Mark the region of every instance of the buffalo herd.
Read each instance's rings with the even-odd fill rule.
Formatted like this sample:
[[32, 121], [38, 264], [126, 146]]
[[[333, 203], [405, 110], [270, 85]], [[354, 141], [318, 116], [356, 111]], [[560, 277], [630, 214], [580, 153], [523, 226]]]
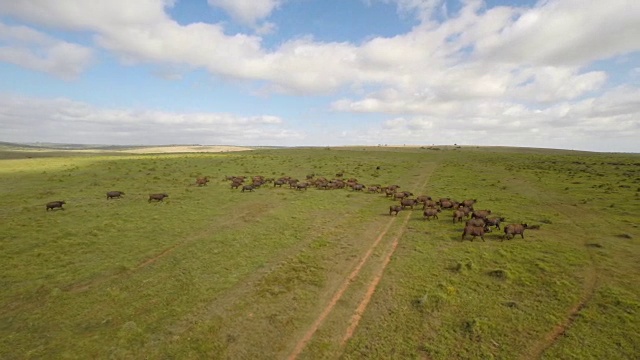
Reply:
[[[505, 221], [505, 217], [494, 215], [490, 209], [473, 209], [477, 204], [477, 199], [467, 199], [459, 201], [449, 198], [441, 198], [435, 201], [431, 196], [425, 195], [414, 196], [410, 191], [400, 191], [400, 186], [396, 184], [385, 186], [378, 184], [364, 185], [355, 178], [344, 178], [341, 172], [331, 179], [313, 174], [306, 174], [304, 182], [290, 176], [276, 178], [267, 178], [260, 175], [248, 177], [244, 176], [226, 176], [224, 180], [230, 182], [230, 189], [238, 189], [242, 192], [252, 192], [264, 186], [280, 187], [287, 186], [292, 190], [305, 191], [311, 187], [322, 190], [349, 189], [354, 192], [366, 192], [372, 194], [382, 194], [386, 197], [398, 202], [398, 204], [389, 206], [389, 215], [398, 215], [401, 211], [421, 207], [424, 220], [437, 220], [443, 210], [450, 210], [453, 224], [465, 222], [461, 240], [470, 237], [472, 242], [478, 236], [484, 241], [485, 234], [492, 231], [491, 226], [500, 231], [500, 224]], [[504, 226], [502, 239], [512, 239], [519, 234], [523, 240], [526, 228], [531, 228], [525, 223], [514, 223]], [[149, 193], [148, 202], [163, 202], [169, 195], [165, 193]], [[58, 209], [63, 210], [64, 201], [53, 201], [46, 204], [46, 211]], [[107, 200], [120, 198], [126, 194], [122, 191], [107, 191], [106, 196]], [[194, 185], [199, 187], [206, 186], [211, 180], [205, 176], [196, 178]]]

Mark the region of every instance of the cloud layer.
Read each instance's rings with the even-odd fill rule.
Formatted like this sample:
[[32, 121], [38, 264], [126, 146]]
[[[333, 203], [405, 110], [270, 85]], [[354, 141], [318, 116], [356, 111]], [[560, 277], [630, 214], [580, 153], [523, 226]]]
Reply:
[[[396, 4], [399, 13], [416, 17], [416, 25], [410, 31], [390, 37], [375, 37], [359, 42], [319, 42], [309, 33], [285, 40], [273, 49], [264, 48], [261, 31], [267, 28], [273, 31], [278, 26], [268, 22], [272, 12], [286, 10], [287, 0], [207, 0], [213, 11], [224, 11], [237, 22], [255, 29], [254, 33], [227, 34], [225, 24], [196, 22], [182, 26], [167, 14], [175, 2], [168, 0], [90, 2], [78, 0], [49, 0], [9, 1], [0, 1], [0, 14], [34, 26], [0, 24], [0, 60], [67, 79], [77, 78], [93, 63], [95, 48], [115, 54], [126, 67], [143, 64], [205, 70], [215, 77], [249, 84], [255, 94], [284, 94], [288, 96], [337, 96], [326, 104], [331, 111], [362, 116], [373, 114], [387, 118], [362, 142], [385, 143], [396, 139], [412, 142], [438, 131], [444, 141], [459, 139], [459, 143], [503, 143], [515, 134], [528, 133], [528, 139], [522, 143], [552, 147], [566, 146], [568, 138], [578, 144], [600, 132], [613, 146], [616, 137], [638, 136], [640, 104], [628, 94], [640, 95], [633, 84], [610, 84], [611, 72], [591, 66], [596, 62], [610, 62], [622, 56], [638, 54], [640, 48], [640, 2], [621, 0], [604, 2], [572, 0], [544, 0], [531, 7], [503, 6], [489, 8], [480, 0], [463, 0], [458, 11], [449, 13], [446, 2], [439, 0], [368, 0]], [[92, 43], [83, 45], [55, 38], [35, 27], [91, 34]], [[302, 128], [288, 128], [281, 123], [275, 132], [265, 134], [277, 141], [283, 134], [299, 140], [307, 139]], [[228, 116], [240, 125], [228, 123], [228, 134], [238, 130], [234, 139], [247, 145], [247, 126], [242, 117]], [[185, 114], [192, 125], [204, 118], [222, 120], [219, 114]], [[476, 130], [483, 134], [501, 134], [499, 140], [477, 137]], [[100, 113], [114, 127], [118, 124], [117, 117]], [[162, 117], [162, 111], [147, 110], [146, 114]], [[638, 152], [639, 146], [624, 147]], [[557, 131], [574, 132], [559, 136]]]

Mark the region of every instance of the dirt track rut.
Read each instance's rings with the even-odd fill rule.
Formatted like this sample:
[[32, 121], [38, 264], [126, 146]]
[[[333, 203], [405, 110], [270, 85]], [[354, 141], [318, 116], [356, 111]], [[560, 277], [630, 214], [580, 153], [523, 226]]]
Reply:
[[[362, 268], [369, 260], [373, 251], [379, 247], [392, 225], [400, 217], [393, 217], [388, 222], [384, 229], [378, 236], [363, 256], [354, 269], [345, 279], [334, 295], [299, 341], [296, 344], [292, 352], [286, 358], [290, 360], [296, 359], [304, 350], [307, 345], [312, 339], [317, 330], [321, 327], [324, 322], [355, 278], [359, 275]], [[355, 332], [360, 320], [366, 309], [381, 279], [386, 268], [390, 261], [407, 226], [408, 221], [411, 216], [411, 212], [407, 211], [403, 215], [403, 223], [394, 235], [391, 245], [383, 259], [382, 263], [378, 267], [373, 278], [368, 281], [368, 285], [364, 296], [351, 317], [340, 344], [341, 350]], [[422, 190], [425, 188], [435, 165], [422, 175], [421, 180], [413, 187]]]

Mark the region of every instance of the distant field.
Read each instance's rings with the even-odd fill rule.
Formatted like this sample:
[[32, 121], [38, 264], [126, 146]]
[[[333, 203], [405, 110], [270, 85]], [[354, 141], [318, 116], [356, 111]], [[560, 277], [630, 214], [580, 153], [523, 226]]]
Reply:
[[[0, 359], [65, 358], [364, 359], [635, 359], [640, 352], [640, 154], [608, 154], [535, 149], [435, 146], [431, 147], [378, 147], [263, 149], [249, 151], [134, 154], [118, 152], [94, 153], [0, 149], [0, 271]], [[344, 190], [295, 190], [267, 185], [249, 193], [230, 188], [226, 175], [306, 178], [307, 173], [332, 179], [339, 172], [364, 184], [398, 185], [416, 195], [427, 194], [434, 198], [477, 199], [475, 209], [489, 209], [508, 223], [525, 223], [535, 227], [514, 239], [504, 241], [500, 229], [481, 238], [461, 240], [463, 224], [453, 223], [450, 210], [442, 210], [438, 219], [425, 221], [419, 208], [389, 216], [389, 206], [397, 203], [381, 194]], [[46, 202], [66, 200], [65, 210], [45, 211]], [[149, 193], [169, 193], [163, 203], [148, 202]], [[122, 199], [105, 199], [109, 190], [125, 191]], [[213, 180], [205, 187], [193, 185], [199, 175]]]

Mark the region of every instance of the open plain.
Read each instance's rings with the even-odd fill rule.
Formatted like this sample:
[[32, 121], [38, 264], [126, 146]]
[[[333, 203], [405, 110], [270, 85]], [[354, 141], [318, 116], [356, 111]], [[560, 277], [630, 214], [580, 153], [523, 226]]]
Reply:
[[[176, 359], [199, 358], [232, 359], [632, 359], [640, 354], [640, 155], [521, 148], [436, 146], [261, 149], [246, 151], [168, 153], [38, 151], [4, 148], [0, 150], [0, 359], [61, 358]], [[321, 190], [312, 186], [305, 191], [267, 183], [250, 192], [232, 188], [226, 176], [257, 176], [336, 179], [338, 172], [367, 186], [398, 184], [401, 190], [434, 198], [475, 199], [474, 209], [489, 209], [506, 224], [529, 224], [524, 236], [506, 240], [498, 228], [481, 238], [461, 237], [464, 224], [452, 221], [452, 210], [443, 209], [436, 219], [425, 220], [421, 205], [389, 215], [389, 206], [400, 203], [381, 193], [346, 189]], [[65, 200], [63, 209], [46, 210], [46, 203]], [[167, 193], [164, 201], [149, 202], [152, 193]], [[204, 186], [195, 186], [195, 179], [206, 176], [211, 180]], [[124, 191], [122, 197], [107, 199], [107, 191]]]

